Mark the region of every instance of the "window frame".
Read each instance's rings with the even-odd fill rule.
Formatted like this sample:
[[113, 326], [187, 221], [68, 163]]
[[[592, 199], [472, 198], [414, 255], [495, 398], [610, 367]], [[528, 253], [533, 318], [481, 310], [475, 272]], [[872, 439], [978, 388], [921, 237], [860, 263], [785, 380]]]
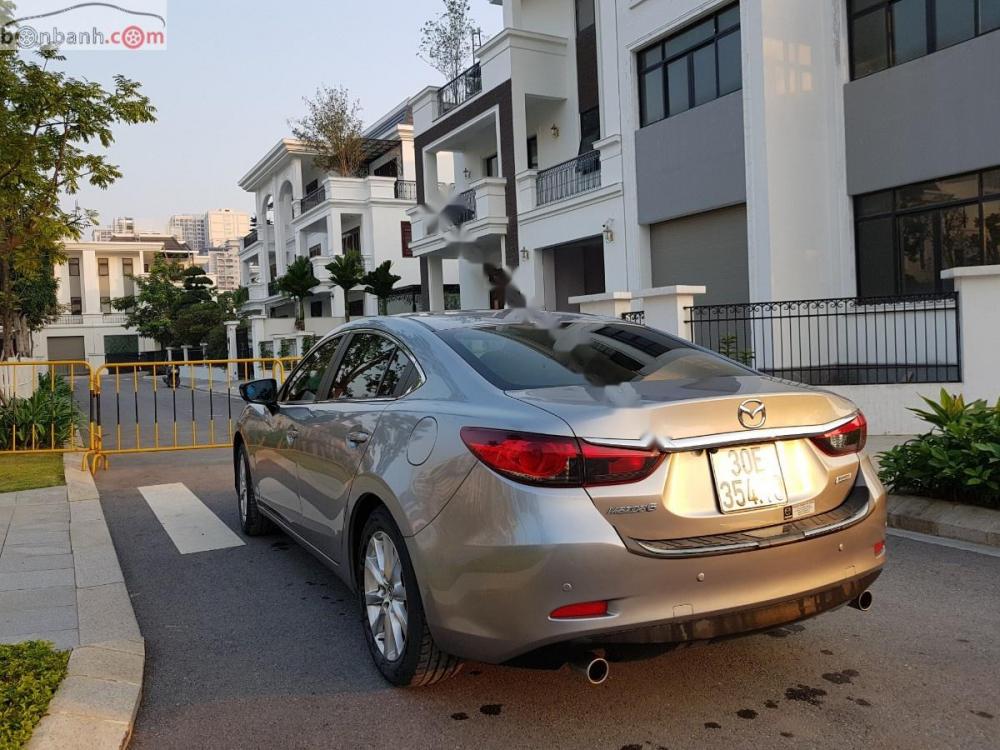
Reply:
[[97, 258], [98, 272], [98, 277], [110, 277], [110, 258]]
[[[717, 100], [732, 93], [742, 90], [742, 79], [739, 88], [720, 94], [719, 55], [719, 41], [735, 33], [739, 38], [742, 55], [742, 27], [740, 21], [724, 28], [720, 28], [720, 18], [731, 10], [739, 8], [739, 2], [726, 4], [693, 21], [686, 23], [652, 44], [648, 44], [635, 52], [639, 107], [639, 120], [640, 128], [649, 126]], [[711, 46], [713, 50], [714, 64], [715, 96], [697, 105], [695, 95], [695, 67], [692, 60], [696, 53]], [[674, 114], [670, 114], [670, 91], [668, 70], [670, 65], [687, 58], [687, 109]], [[660, 71], [662, 92], [663, 116], [657, 119], [647, 119], [646, 110], [645, 75]], [[679, 51], [667, 56], [667, 44], [706, 22], [711, 22], [713, 27], [712, 34], [707, 38], [693, 43]], [[643, 56], [658, 47], [660, 48], [659, 60], [646, 66], [642, 65]], [[739, 66], [742, 74], [742, 58]]]
[[70, 278], [80, 277], [81, 273], [80, 274], [81, 266], [80, 259], [76, 257], [67, 258], [68, 274]]
[[[940, 278], [943, 267], [944, 251], [941, 234], [941, 212], [950, 209], [978, 206], [980, 256], [984, 265], [987, 257], [985, 222], [985, 204], [1000, 201], [1000, 188], [995, 192], [985, 192], [985, 174], [999, 170], [1000, 166], [985, 169], [964, 172], [857, 195], [853, 197], [854, 220], [854, 248], [856, 281], [858, 297], [864, 299], [879, 297], [906, 296], [926, 293], [937, 294], [949, 291], [952, 284]], [[903, 291], [903, 276], [902, 239], [899, 230], [899, 220], [906, 217], [933, 212], [935, 287], [932, 292], [914, 292], [908, 293]], [[861, 250], [859, 242], [859, 229], [864, 223], [890, 219], [892, 236], [891, 248], [893, 268], [893, 290], [866, 298], [861, 295], [862, 278], [859, 274], [861, 267]], [[898, 208], [898, 192], [929, 182], [945, 182], [975, 176], [978, 194], [970, 198], [960, 198], [934, 203], [930, 203], [902, 208]], [[891, 206], [888, 211], [882, 210], [859, 216], [858, 203], [865, 198], [887, 192], [891, 194]]]
[[[413, 368], [407, 376], [407, 384], [403, 393], [398, 396], [378, 396], [371, 398], [356, 399], [343, 397], [334, 399], [330, 397], [321, 403], [335, 404], [342, 403], [375, 403], [396, 401], [407, 397], [425, 384], [426, 378], [423, 369], [409, 347], [402, 343], [397, 336], [380, 329], [366, 327], [349, 330], [346, 334], [346, 345], [342, 344], [338, 353], [336, 365], [328, 375], [327, 381], [324, 385], [325, 391], [328, 395], [342, 360], [355, 336], [361, 334], [372, 334], [380, 336], [390, 341], [395, 346], [389, 359], [390, 363], [400, 349], [409, 359]], [[380, 391], [384, 374], [377, 390]]]

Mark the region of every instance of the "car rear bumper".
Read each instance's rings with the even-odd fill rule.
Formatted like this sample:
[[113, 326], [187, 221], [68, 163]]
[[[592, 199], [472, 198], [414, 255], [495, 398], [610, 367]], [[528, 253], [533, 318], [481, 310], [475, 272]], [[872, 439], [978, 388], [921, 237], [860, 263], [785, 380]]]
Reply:
[[[569, 642], [612, 643], [671, 643], [719, 638], [771, 628], [818, 614], [852, 600], [879, 576], [885, 557], [874, 550], [885, 538], [885, 494], [868, 460], [863, 460], [857, 492], [867, 493], [869, 513], [848, 526], [820, 535], [728, 554], [669, 558], [645, 556], [630, 550], [583, 490], [552, 490], [517, 485], [477, 465], [458, 492], [434, 521], [409, 540], [429, 626], [440, 648], [459, 656], [498, 664], [544, 646]], [[554, 621], [548, 614], [560, 606], [588, 601], [608, 601], [608, 616]]]

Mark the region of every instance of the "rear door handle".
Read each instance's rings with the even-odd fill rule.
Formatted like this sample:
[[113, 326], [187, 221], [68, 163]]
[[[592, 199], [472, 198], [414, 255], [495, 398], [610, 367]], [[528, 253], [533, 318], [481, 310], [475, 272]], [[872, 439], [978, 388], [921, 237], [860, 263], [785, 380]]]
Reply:
[[357, 445], [365, 443], [370, 439], [370, 435], [367, 431], [354, 431], [348, 434], [347, 439], [350, 443]]

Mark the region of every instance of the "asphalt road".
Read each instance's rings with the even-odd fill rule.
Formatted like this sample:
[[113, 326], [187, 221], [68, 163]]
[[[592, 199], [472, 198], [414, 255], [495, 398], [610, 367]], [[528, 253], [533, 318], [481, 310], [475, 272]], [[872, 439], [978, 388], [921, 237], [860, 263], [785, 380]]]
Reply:
[[555, 672], [468, 664], [457, 677], [428, 689], [390, 689], [370, 663], [355, 607], [336, 577], [282, 534], [246, 540], [246, 546], [180, 556], [135, 486], [184, 481], [231, 529], [239, 530], [227, 450], [115, 457], [110, 471], [98, 475], [102, 503], [147, 646], [146, 684], [133, 741], [134, 748], [501, 748], [665, 748], [999, 748], [1000, 740], [1000, 558], [890, 536], [887, 569], [874, 587], [875, 607], [865, 614], [846, 607], [796, 626], [761, 635], [673, 652], [650, 660], [613, 664], [608, 682], [595, 688], [567, 668]]

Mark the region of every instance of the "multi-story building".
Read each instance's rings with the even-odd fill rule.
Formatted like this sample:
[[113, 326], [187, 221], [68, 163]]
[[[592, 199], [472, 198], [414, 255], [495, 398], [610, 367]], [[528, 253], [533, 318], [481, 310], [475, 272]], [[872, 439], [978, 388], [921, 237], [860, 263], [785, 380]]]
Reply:
[[[407, 210], [415, 206], [416, 187], [413, 157], [413, 129], [410, 107], [403, 103], [364, 132], [364, 162], [359, 176], [324, 173], [314, 164], [314, 154], [302, 141], [281, 139], [239, 180], [239, 186], [255, 195], [257, 226], [244, 237], [240, 255], [242, 283], [249, 288], [250, 300], [245, 309], [259, 319], [290, 319], [295, 315], [294, 304], [276, 291], [275, 283], [295, 258], [309, 258], [320, 283], [306, 305], [308, 329], [318, 333], [342, 321], [347, 309], [352, 316], [377, 313], [377, 300], [359, 287], [345, 296], [341, 289], [329, 286], [326, 266], [336, 256], [349, 251], [359, 252], [367, 270], [391, 259], [393, 272], [401, 277], [389, 311], [415, 310], [419, 305], [422, 269], [410, 250], [410, 221]], [[439, 278], [457, 304], [457, 269], [454, 263], [446, 263]], [[439, 168], [442, 179], [451, 180], [451, 160], [444, 156]], [[255, 340], [268, 335], [262, 323], [253, 329]]]
[[206, 249], [221, 248], [227, 241], [240, 239], [250, 231], [250, 214], [226, 208], [207, 211], [204, 217], [205, 237]]
[[224, 240], [220, 245], [211, 247], [208, 252], [208, 271], [214, 279], [218, 290], [224, 292], [235, 291], [241, 285], [239, 252], [242, 238]]
[[186, 244], [197, 253], [204, 253], [208, 246], [207, 240], [206, 215], [184, 214], [170, 216], [167, 227], [167, 233], [175, 237]]
[[114, 236], [110, 242], [65, 242], [66, 261], [54, 267], [54, 273], [59, 282], [57, 299], [67, 312], [34, 335], [34, 357], [52, 360], [85, 360], [96, 366], [104, 363], [107, 357], [117, 357], [120, 362], [157, 348], [155, 342], [141, 337], [125, 327], [125, 314], [113, 309], [111, 300], [135, 294], [135, 278], [147, 272], [156, 257], [165, 257], [186, 265], [191, 263], [194, 255], [190, 248], [180, 243], [173, 236]]

